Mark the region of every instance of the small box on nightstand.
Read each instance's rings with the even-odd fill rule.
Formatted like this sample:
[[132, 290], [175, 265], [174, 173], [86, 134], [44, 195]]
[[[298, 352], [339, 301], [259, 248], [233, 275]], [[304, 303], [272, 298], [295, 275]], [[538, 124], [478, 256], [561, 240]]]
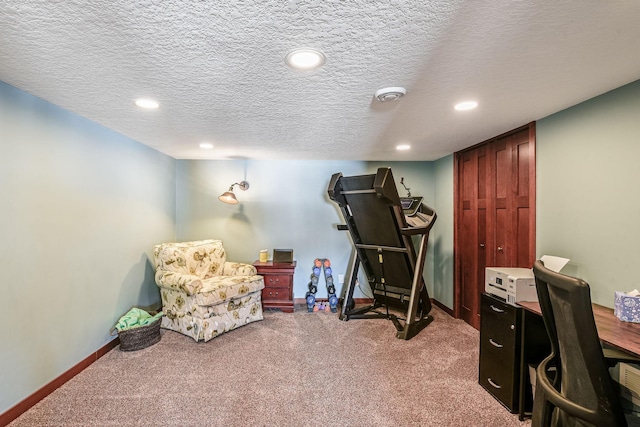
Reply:
[[293, 250], [291, 249], [274, 249], [273, 252], [273, 262], [276, 263], [292, 263], [293, 261]]

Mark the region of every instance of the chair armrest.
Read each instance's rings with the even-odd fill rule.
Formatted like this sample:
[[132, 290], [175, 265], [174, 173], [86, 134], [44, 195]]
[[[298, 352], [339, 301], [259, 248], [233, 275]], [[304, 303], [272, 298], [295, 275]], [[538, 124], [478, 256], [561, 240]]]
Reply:
[[220, 275], [227, 276], [252, 276], [257, 274], [257, 270], [253, 265], [244, 263], [230, 262], [226, 261], [224, 264]]
[[[580, 406], [571, 401], [567, 400], [563, 395], [556, 390], [549, 380], [547, 373], [548, 366], [555, 361], [553, 355], [550, 355], [539, 364], [536, 370], [536, 384], [535, 399], [548, 400], [554, 406], [574, 417], [587, 421], [597, 426], [601, 415], [591, 409]], [[541, 419], [546, 419], [549, 414], [534, 414], [535, 419], [541, 416]], [[545, 405], [537, 405], [535, 409], [546, 411]]]
[[181, 290], [190, 296], [198, 292], [203, 286], [202, 280], [197, 276], [177, 273], [175, 272], [158, 270], [155, 274], [155, 278], [156, 284], [160, 287], [176, 290]]

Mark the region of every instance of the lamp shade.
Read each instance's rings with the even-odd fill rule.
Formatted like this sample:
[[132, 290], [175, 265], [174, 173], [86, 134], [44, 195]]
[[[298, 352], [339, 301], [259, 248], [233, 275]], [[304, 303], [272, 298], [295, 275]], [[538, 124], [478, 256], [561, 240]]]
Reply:
[[235, 204], [239, 203], [235, 195], [232, 191], [226, 191], [221, 195], [217, 198], [221, 201], [225, 203], [231, 204]]
[[237, 185], [241, 190], [246, 191], [249, 187], [249, 183], [245, 180], [238, 182], [231, 185], [228, 190], [218, 197], [219, 200], [225, 203], [230, 204], [238, 204], [238, 200], [233, 192], [233, 187]]

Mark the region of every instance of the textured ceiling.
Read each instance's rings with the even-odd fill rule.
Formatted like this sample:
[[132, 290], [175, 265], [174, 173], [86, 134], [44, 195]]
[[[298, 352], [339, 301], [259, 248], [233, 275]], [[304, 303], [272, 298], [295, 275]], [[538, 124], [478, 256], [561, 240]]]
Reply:
[[[266, 0], [260, 1], [94, 0], [90, 1], [4, 0], [0, 1], [0, 79], [12, 85], [176, 158], [327, 159], [360, 160], [433, 160], [529, 122], [533, 121], [640, 78], [640, 1], [558, 1], [352, 0]], [[282, 60], [288, 51], [300, 47], [312, 47], [325, 52], [328, 61], [319, 69], [305, 72], [289, 69]], [[372, 97], [376, 90], [388, 86], [405, 86], [408, 94], [399, 102], [382, 104]], [[132, 104], [137, 97], [153, 97], [161, 103], [157, 111], [141, 111]], [[469, 98], [479, 101], [478, 109], [463, 113], [454, 111], [453, 104]], [[214, 144], [214, 150], [202, 150], [197, 145], [205, 140]], [[398, 143], [412, 144], [410, 152], [395, 151]]]

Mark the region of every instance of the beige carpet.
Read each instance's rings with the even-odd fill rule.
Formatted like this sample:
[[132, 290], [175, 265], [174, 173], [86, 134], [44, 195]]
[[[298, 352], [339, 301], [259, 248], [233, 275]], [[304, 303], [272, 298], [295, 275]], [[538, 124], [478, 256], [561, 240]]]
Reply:
[[270, 311], [265, 312], [265, 320], [250, 324], [205, 343], [198, 343], [175, 332], [163, 330], [162, 340], [154, 346], [135, 352], [122, 352], [117, 347], [13, 422], [10, 426], [328, 426], [517, 426], [531, 424], [520, 421], [478, 385], [477, 378], [479, 333], [475, 329], [437, 309], [433, 310], [435, 321], [410, 341], [396, 339], [393, 324], [387, 320], [360, 320], [340, 321], [335, 313], [309, 313], [302, 309], [292, 314]]

